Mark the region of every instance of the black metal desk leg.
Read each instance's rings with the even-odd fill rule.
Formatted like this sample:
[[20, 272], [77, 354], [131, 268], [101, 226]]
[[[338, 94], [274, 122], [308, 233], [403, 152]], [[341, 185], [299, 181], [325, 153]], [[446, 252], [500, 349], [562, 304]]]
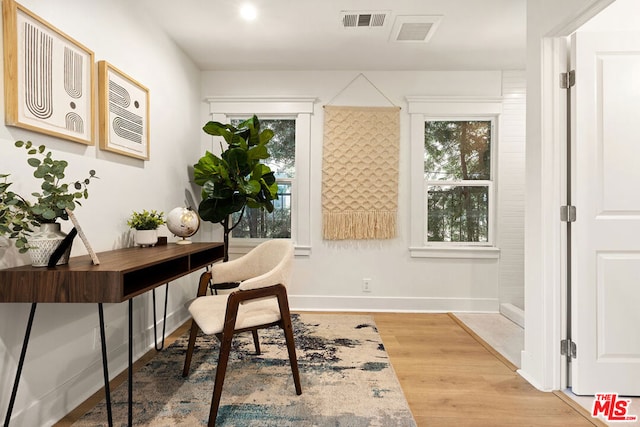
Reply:
[[103, 304], [98, 302], [99, 323], [100, 329], [101, 347], [103, 366], [104, 383], [105, 395], [107, 410], [108, 422], [109, 427], [113, 427], [112, 412], [112, 408], [110, 394], [110, 388], [107, 357], [106, 342], [105, 330], [104, 321]]
[[132, 297], [129, 301], [129, 353], [128, 380], [128, 426], [132, 427], [132, 412], [133, 390], [133, 323], [133, 301]]
[[168, 292], [168, 287], [169, 283], [165, 283], [165, 293], [164, 312], [162, 334], [162, 338], [161, 343], [162, 344], [158, 345], [156, 325], [157, 321], [156, 320], [156, 306], [155, 287], [152, 291], [153, 299], [153, 316], [154, 324], [153, 322], [154, 332], [154, 344], [156, 351], [160, 351], [164, 348], [165, 336], [165, 332], [167, 312]]
[[22, 348], [17, 369], [13, 387], [5, 419], [4, 426], [8, 427], [10, 420], [17, 393], [17, 391], [26, 353], [27, 348], [36, 309], [37, 303], [32, 303]]

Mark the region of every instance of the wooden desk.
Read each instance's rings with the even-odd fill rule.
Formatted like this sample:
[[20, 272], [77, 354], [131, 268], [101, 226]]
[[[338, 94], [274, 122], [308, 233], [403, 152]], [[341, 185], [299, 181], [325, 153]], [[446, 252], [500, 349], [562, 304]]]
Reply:
[[131, 425], [132, 379], [132, 298], [185, 275], [206, 267], [223, 258], [224, 247], [223, 243], [195, 243], [184, 245], [172, 244], [147, 248], [129, 248], [97, 253], [100, 265], [93, 265], [89, 255], [71, 258], [68, 264], [53, 268], [24, 266], [0, 270], [0, 303], [24, 302], [32, 303], [32, 306], [11, 398], [4, 425], [8, 427], [16, 394], [37, 303], [98, 303], [106, 397], [108, 409], [109, 426], [112, 426], [109, 382], [104, 331], [103, 303], [117, 303], [129, 300], [129, 425]]
[[98, 253], [100, 265], [93, 265], [89, 255], [71, 258], [68, 264], [53, 268], [24, 266], [0, 270], [0, 302], [93, 303], [115, 303], [124, 301], [211, 264], [223, 257], [223, 243], [195, 243], [186, 245], [171, 244], [146, 248], [135, 247]]

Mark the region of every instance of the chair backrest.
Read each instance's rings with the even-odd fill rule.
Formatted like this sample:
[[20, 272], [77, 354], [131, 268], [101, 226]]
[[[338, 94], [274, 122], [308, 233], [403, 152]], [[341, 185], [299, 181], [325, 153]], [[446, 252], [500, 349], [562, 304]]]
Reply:
[[273, 239], [262, 243], [257, 246], [248, 253], [242, 257], [242, 264], [251, 269], [252, 277], [242, 282], [239, 289], [252, 289], [274, 285], [279, 283], [287, 287], [290, 279], [294, 255], [294, 250], [293, 245], [290, 240], [280, 239]]

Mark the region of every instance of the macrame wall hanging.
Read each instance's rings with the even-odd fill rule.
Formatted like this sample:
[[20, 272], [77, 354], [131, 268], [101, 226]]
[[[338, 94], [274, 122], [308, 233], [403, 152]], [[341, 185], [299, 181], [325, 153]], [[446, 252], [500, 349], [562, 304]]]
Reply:
[[[322, 182], [323, 239], [330, 240], [390, 239], [396, 236], [397, 218], [399, 143], [399, 107], [338, 106], [324, 105], [324, 132]], [[362, 77], [393, 105], [391, 101], [361, 72], [340, 94], [357, 79]]]

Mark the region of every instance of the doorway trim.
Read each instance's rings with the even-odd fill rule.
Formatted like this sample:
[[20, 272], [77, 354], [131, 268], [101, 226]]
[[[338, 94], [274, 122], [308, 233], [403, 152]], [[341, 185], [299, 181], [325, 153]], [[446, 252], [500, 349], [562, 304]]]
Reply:
[[[539, 245], [526, 245], [526, 247], [535, 249], [535, 253], [527, 253], [525, 258], [534, 257], [532, 264], [542, 270], [534, 274], [538, 280], [527, 280], [525, 286], [537, 286], [541, 290], [532, 292], [525, 289], [525, 343], [541, 343], [543, 348], [533, 353], [523, 350], [521, 375], [537, 388], [544, 391], [560, 390], [566, 387], [566, 368], [565, 359], [560, 353], [560, 342], [566, 335], [566, 228], [560, 220], [560, 207], [566, 199], [566, 174], [567, 170], [566, 145], [566, 96], [559, 84], [560, 72], [567, 72], [567, 37], [616, 0], [593, 0], [574, 16], [570, 17], [543, 37], [541, 41], [541, 66], [540, 143], [539, 164], [533, 165], [528, 162], [528, 166], [537, 168], [541, 185], [550, 190], [538, 200], [530, 196], [527, 200], [527, 214], [539, 215], [542, 233], [535, 236], [530, 231], [527, 237], [540, 239]], [[534, 300], [528, 300], [532, 295]]]

